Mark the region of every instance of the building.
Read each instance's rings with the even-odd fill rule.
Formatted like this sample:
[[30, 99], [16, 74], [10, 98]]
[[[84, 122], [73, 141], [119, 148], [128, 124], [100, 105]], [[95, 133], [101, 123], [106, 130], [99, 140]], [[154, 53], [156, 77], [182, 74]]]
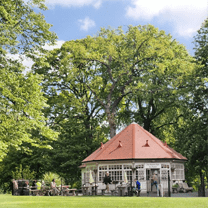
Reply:
[[[155, 172], [157, 179], [157, 183], [161, 185], [164, 191], [168, 191], [168, 173], [170, 178], [170, 184], [185, 180], [184, 163], [187, 159], [183, 156], [168, 146], [166, 142], [163, 142], [151, 134], [136, 123], [132, 123], [106, 143], [101, 145], [98, 149], [82, 161], [82, 165], [80, 166], [82, 173], [82, 185], [88, 187], [93, 187], [96, 183], [98, 186], [98, 193], [101, 193], [101, 190], [105, 189], [105, 185], [103, 183], [103, 178], [108, 171], [114, 184], [110, 184], [110, 189], [114, 190], [116, 186], [126, 186], [137, 178], [141, 184], [141, 192], [145, 192], [156, 191], [155, 186], [151, 187], [151, 178]], [[127, 187], [125, 191], [127, 193]]]

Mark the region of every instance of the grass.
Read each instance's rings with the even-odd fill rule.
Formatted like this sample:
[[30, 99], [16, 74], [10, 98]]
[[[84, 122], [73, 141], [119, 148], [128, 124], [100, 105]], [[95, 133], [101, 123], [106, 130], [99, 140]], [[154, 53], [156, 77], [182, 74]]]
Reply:
[[108, 196], [103, 197], [99, 196], [93, 197], [83, 197], [79, 196], [75, 197], [71, 197], [55, 196], [56, 197], [48, 196], [14, 196], [6, 194], [7, 195], [0, 195], [0, 208], [83, 208], [106, 208], [104, 207], [111, 208], [135, 208], [139, 207], [144, 208], [186, 208], [208, 208], [208, 198], [179, 198], [143, 197], [106, 197]]

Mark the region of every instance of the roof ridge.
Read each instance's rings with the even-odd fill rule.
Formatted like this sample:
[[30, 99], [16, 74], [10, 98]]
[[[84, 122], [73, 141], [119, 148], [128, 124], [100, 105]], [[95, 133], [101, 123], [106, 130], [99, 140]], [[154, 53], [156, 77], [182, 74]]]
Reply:
[[[135, 144], [135, 140], [136, 136], [135, 138], [135, 132], [136, 130], [135, 125], [132, 125], [132, 158], [135, 158], [135, 147], [136, 149]], [[133, 123], [131, 124], [135, 124], [137, 123]]]
[[181, 157], [187, 160], [187, 158], [183, 156], [183, 155], [179, 153], [175, 150], [169, 146], [168, 147], [170, 150], [171, 148], [171, 152], [172, 150], [177, 157]]

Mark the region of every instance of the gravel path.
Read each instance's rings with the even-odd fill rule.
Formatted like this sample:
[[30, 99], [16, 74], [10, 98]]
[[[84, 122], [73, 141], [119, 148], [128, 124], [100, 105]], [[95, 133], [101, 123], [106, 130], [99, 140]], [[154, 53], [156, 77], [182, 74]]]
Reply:
[[[189, 192], [187, 193], [171, 193], [171, 197], [198, 197], [198, 192]], [[143, 193], [143, 195], [141, 192], [141, 197], [157, 197], [157, 194], [155, 193], [149, 193], [149, 195]], [[205, 192], [205, 197], [208, 197], [208, 189], [206, 189]], [[165, 197], [167, 197], [167, 193], [166, 192]]]
[[[173, 193], [172, 192], [171, 197], [198, 197], [198, 192], [190, 192], [186, 193]], [[206, 190], [205, 191], [205, 197], [208, 197], [208, 189]]]

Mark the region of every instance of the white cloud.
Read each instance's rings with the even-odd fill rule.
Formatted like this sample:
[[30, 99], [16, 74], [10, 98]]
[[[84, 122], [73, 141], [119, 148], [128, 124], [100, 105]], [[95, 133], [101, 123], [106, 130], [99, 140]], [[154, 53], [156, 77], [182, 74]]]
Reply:
[[46, 0], [46, 5], [50, 6], [61, 5], [59, 6], [70, 7], [72, 6], [77, 7], [88, 6], [90, 5], [97, 9], [98, 8], [101, 6], [102, 0]]
[[86, 19], [80, 19], [78, 20], [81, 25], [80, 24], [80, 29], [86, 31], [87, 31], [91, 28], [95, 26], [95, 24], [94, 20], [92, 20], [88, 17], [84, 18]]
[[[34, 64], [33, 60], [29, 58], [24, 56], [25, 55], [21, 55], [21, 56], [17, 54], [13, 55], [14, 54], [7, 54], [8, 57], [14, 60], [19, 60], [21, 61], [22, 59], [22, 64], [25, 66], [25, 70], [22, 72], [25, 74], [29, 71], [30, 71], [33, 64]], [[66, 41], [61, 40], [58, 40], [55, 45], [51, 46], [50, 46], [46, 44], [43, 48], [47, 50], [52, 50], [56, 48], [61, 48], [62, 44]]]
[[52, 50], [56, 48], [61, 48], [62, 44], [66, 41], [60, 40], [56, 41], [56, 44], [54, 45], [48, 45], [46, 44], [43, 48], [47, 50]]
[[200, 1], [192, 0], [170, 0], [166, 1], [162, 0], [132, 0], [132, 5], [127, 8], [126, 16], [137, 20], [141, 19], [149, 21], [156, 17], [160, 21], [165, 23], [166, 22], [173, 25], [177, 34], [181, 36], [192, 36], [194, 32], [195, 32], [200, 28], [201, 24], [207, 17], [208, 1], [206, 0], [198, 0]]

